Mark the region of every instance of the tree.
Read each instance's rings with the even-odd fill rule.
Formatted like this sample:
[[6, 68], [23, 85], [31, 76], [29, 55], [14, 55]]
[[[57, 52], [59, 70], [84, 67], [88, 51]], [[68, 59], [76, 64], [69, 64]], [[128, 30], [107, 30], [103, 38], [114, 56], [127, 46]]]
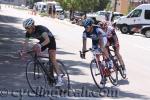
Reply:
[[111, 1], [109, 0], [99, 0], [99, 10], [104, 10], [107, 6], [107, 4]]
[[85, 12], [94, 11], [95, 7], [98, 6], [99, 2], [99, 0], [55, 0], [59, 2], [62, 7], [66, 10], [69, 10], [70, 12], [71, 17], [70, 15], [71, 18], [74, 14], [74, 11], [80, 11]]

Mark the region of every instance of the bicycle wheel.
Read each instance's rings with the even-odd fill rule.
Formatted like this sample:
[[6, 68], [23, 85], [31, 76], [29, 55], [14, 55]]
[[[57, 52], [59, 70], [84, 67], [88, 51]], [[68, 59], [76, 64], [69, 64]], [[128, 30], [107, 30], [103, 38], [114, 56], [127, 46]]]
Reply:
[[[90, 68], [93, 80], [94, 80], [94, 82], [98, 88], [101, 88], [100, 83], [103, 78], [104, 80], [104, 76], [102, 76], [100, 72], [101, 72], [98, 67], [95, 59], [93, 59], [90, 64]], [[105, 85], [104, 83], [102, 87], [106, 86]]]
[[126, 79], [125, 67], [124, 69], [123, 66], [118, 66], [118, 69], [123, 79]]
[[117, 64], [115, 60], [114, 61], [114, 57], [113, 59], [112, 57], [113, 63], [114, 67], [113, 65], [113, 70], [110, 74], [109, 79], [112, 84], [116, 86], [117, 84], [118, 86], [118, 75]]
[[126, 77], [126, 73], [125, 72], [124, 73], [125, 69], [122, 65], [121, 67], [119, 61], [116, 56], [113, 57], [113, 58], [115, 62], [115, 65], [120, 74], [123, 79], [127, 78]]
[[38, 94], [36, 95], [41, 95], [38, 93], [41, 93], [41, 90], [44, 89], [44, 90], [47, 89], [48, 85], [47, 78], [43, 70], [44, 69], [42, 69], [40, 64], [33, 62], [35, 61], [31, 61], [27, 63], [26, 70], [26, 76], [27, 82], [29, 86], [33, 93]]
[[[69, 89], [70, 87], [70, 80], [69, 75], [65, 66], [60, 60], [57, 60], [57, 61], [59, 68], [59, 69], [61, 73], [63, 84], [60, 88], [63, 89]], [[54, 76], [57, 82], [58, 73], [57, 75], [56, 70], [54, 70]], [[46, 66], [47, 66], [48, 70], [49, 69], [51, 68], [48, 68], [52, 66], [52, 64], [48, 62]]]

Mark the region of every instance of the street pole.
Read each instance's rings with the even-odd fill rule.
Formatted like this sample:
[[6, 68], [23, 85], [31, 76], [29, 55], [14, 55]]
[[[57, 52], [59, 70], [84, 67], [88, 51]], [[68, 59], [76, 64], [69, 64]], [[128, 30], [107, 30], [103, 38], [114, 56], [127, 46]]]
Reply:
[[117, 0], [115, 0], [114, 7], [114, 13], [116, 10], [117, 4]]

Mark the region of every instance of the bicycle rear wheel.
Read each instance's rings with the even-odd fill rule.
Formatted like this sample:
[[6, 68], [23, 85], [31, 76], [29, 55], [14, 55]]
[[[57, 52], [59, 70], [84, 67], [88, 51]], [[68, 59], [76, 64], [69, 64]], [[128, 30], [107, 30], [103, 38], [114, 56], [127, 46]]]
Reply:
[[[124, 67], [120, 65], [118, 58], [114, 56], [113, 59], [115, 63], [115, 65], [120, 74], [123, 79], [127, 78], [126, 77], [125, 68]], [[114, 60], [114, 58], [115, 58], [115, 59]]]
[[123, 66], [118, 66], [118, 69], [123, 79], [126, 79], [125, 67], [124, 69]]
[[26, 70], [26, 76], [27, 82], [29, 86], [33, 93], [38, 94], [36, 95], [40, 95], [40, 94], [42, 91], [47, 89], [48, 85], [47, 77], [46, 77], [45, 73], [41, 67], [41, 65], [37, 63], [33, 62], [35, 61], [31, 61], [27, 63]]
[[101, 75], [103, 74], [99, 73], [101, 72], [98, 67], [95, 59], [93, 59], [90, 64], [90, 68], [93, 80], [94, 80], [94, 82], [98, 88], [106, 87], [105, 86], [105, 84], [102, 85], [104, 86], [100, 86], [101, 79], [102, 81], [104, 78], [105, 77]]
[[117, 67], [118, 65], [114, 59], [115, 58], [112, 58], [114, 66], [113, 67], [113, 71], [111, 72], [110, 73], [109, 79], [112, 84], [116, 86], [117, 84], [118, 86], [118, 72]]
[[[60, 60], [57, 60], [57, 63], [59, 67], [59, 69], [61, 73], [63, 84], [61, 87], [58, 88], [65, 89], [69, 89], [70, 87], [70, 80], [69, 75], [65, 66]], [[54, 76], [57, 82], [58, 73], [57, 75], [56, 70], [54, 70], [53, 74], [54, 72]], [[49, 69], [51, 68], [48, 68], [52, 66], [51, 61], [50, 63], [48, 62], [46, 66], [47, 66], [48, 70]]]

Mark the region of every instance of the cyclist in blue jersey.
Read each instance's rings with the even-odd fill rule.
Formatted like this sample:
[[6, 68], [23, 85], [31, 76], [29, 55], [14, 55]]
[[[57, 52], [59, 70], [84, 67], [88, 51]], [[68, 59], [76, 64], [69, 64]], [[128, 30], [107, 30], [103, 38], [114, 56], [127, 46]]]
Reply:
[[58, 74], [58, 81], [56, 85], [57, 86], [61, 86], [62, 84], [61, 73], [58, 67], [59, 67], [56, 60], [56, 44], [55, 39], [53, 35], [49, 30], [49, 29], [44, 26], [40, 25], [34, 25], [34, 20], [31, 18], [26, 19], [23, 23], [23, 26], [26, 30], [26, 34], [25, 38], [26, 37], [23, 48], [24, 50], [26, 49], [29, 42], [29, 40], [31, 37], [39, 40], [39, 43], [35, 44], [32, 49], [37, 53], [39, 54], [42, 50], [43, 51], [48, 48], [48, 50], [50, 61], [52, 61], [53, 64], [55, 69], [56, 69], [56, 71]]
[[[105, 58], [109, 65], [108, 66], [111, 72], [113, 69], [112, 70], [113, 66], [113, 63], [111, 59], [109, 58], [109, 54], [106, 47], [107, 41], [107, 37], [105, 32], [100, 28], [98, 27], [100, 26], [93, 25], [93, 20], [90, 18], [88, 18], [84, 20], [83, 25], [85, 29], [83, 33], [83, 45], [82, 52], [86, 51], [87, 50], [86, 48], [86, 44], [87, 38], [93, 39], [92, 40], [92, 48], [96, 49], [100, 48], [105, 56], [107, 58]], [[99, 55], [100, 54], [96, 55], [96, 56], [99, 61]], [[103, 84], [103, 80], [102, 80], [100, 84]], [[84, 56], [81, 58], [85, 58]]]

